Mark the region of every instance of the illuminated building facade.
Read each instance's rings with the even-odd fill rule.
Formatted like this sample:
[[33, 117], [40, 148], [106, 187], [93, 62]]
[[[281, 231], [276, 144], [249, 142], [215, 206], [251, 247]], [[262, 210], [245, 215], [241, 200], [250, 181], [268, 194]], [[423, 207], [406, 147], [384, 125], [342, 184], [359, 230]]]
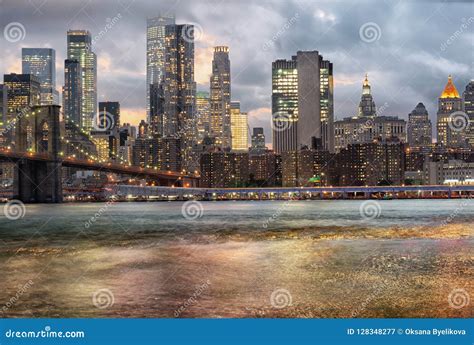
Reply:
[[265, 144], [265, 140], [264, 129], [261, 127], [254, 127], [253, 130], [251, 140], [250, 154], [260, 154], [264, 153], [267, 149]]
[[82, 122], [83, 119], [82, 114], [82, 69], [78, 60], [73, 60], [65, 59], [64, 72], [65, 76], [63, 90], [63, 113], [66, 124], [79, 128], [84, 128]]
[[419, 103], [415, 108], [408, 116], [407, 136], [408, 140], [407, 141], [411, 149], [420, 149], [424, 150], [430, 148], [432, 144], [432, 124], [429, 118], [429, 115], [423, 103]]
[[363, 83], [361, 101], [360, 99], [358, 115], [360, 117], [372, 117], [376, 116], [377, 109], [371, 93], [371, 88], [370, 84], [368, 80], [368, 76], [366, 73], [365, 79]]
[[231, 127], [232, 141], [231, 139], [232, 147], [232, 151], [237, 152], [248, 152], [248, 120], [247, 113], [241, 112], [240, 106], [240, 102], [231, 102], [231, 106], [230, 110], [231, 114]]
[[147, 49], [146, 68], [146, 105], [148, 121], [150, 123], [154, 123], [153, 115], [154, 116], [160, 112], [151, 113], [151, 85], [154, 85], [157, 89], [162, 81], [163, 81], [165, 72], [165, 36], [166, 34], [165, 29], [166, 25], [171, 25], [175, 24], [175, 20], [174, 16], [158, 16], [158, 17], [147, 18], [147, 26], [146, 45]]
[[210, 100], [208, 92], [197, 92], [196, 95], [196, 140], [197, 144], [202, 144], [205, 137], [209, 136], [210, 130]]
[[83, 129], [90, 131], [93, 127], [92, 123], [97, 111], [97, 61], [95, 53], [92, 50], [91, 35], [89, 31], [83, 30], [69, 30], [67, 33], [67, 58], [70, 60], [77, 60], [81, 66], [82, 72], [82, 99], [81, 124]]
[[231, 129], [230, 107], [231, 99], [231, 80], [230, 71], [229, 48], [226, 46], [216, 46], [214, 50], [212, 65], [212, 73], [210, 79], [210, 133], [211, 137], [215, 138], [215, 144], [224, 149], [230, 149], [232, 146], [231, 140], [232, 136]]
[[292, 56], [292, 60], [277, 60], [272, 63], [272, 112], [273, 146], [275, 152], [279, 153], [307, 148], [334, 151], [333, 68], [332, 63], [326, 60], [316, 51], [298, 51], [296, 56]]
[[456, 118], [454, 113], [462, 111], [462, 100], [454, 84], [450, 75], [447, 83], [443, 91], [438, 100], [437, 127], [437, 142], [448, 148], [464, 146], [465, 142], [464, 130], [462, 128], [459, 130], [454, 127]]
[[30, 111], [30, 106], [40, 105], [41, 99], [41, 91], [39, 79], [35, 76], [28, 74], [18, 74], [13, 73], [4, 75], [4, 85], [7, 89], [7, 109], [6, 124], [8, 124], [15, 120], [17, 116], [22, 116]]
[[464, 92], [463, 91], [462, 104], [463, 110], [466, 114], [469, 120], [469, 126], [467, 130], [467, 139], [469, 144], [471, 148], [474, 148], [474, 80], [471, 80], [467, 85]]
[[41, 99], [40, 101], [41, 105], [55, 105], [59, 104], [59, 95], [56, 89], [56, 69], [55, 50], [50, 48], [22, 48], [22, 73], [35, 75], [40, 80], [41, 95]]

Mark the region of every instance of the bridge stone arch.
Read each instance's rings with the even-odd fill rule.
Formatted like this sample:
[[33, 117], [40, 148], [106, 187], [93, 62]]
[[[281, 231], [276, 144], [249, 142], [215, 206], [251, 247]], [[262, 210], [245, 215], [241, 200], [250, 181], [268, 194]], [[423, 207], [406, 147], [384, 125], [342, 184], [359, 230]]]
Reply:
[[[15, 128], [15, 151], [22, 153], [31, 152], [42, 159], [37, 160], [23, 159], [18, 162], [15, 167], [14, 178], [14, 190], [15, 198], [25, 202], [62, 202], [62, 184], [61, 175], [62, 165], [58, 155], [61, 150], [60, 119], [60, 106], [54, 105], [46, 106], [34, 106], [28, 111], [18, 116]], [[31, 145], [28, 141], [28, 134], [31, 134]]]

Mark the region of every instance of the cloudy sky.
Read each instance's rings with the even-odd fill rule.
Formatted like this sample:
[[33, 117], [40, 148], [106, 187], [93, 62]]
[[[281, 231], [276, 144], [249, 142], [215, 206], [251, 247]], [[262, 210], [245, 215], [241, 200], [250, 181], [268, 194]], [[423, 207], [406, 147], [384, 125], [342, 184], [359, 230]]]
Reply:
[[[63, 63], [66, 56], [66, 30], [71, 29], [88, 29], [95, 37], [109, 23], [113, 23], [112, 28], [98, 40], [94, 47], [98, 60], [98, 100], [121, 101], [122, 120], [134, 124], [145, 118], [145, 83], [146, 17], [174, 12], [178, 23], [192, 23], [196, 25], [195, 77], [199, 90], [208, 90], [213, 45], [229, 45], [232, 70], [232, 98], [241, 102], [242, 109], [249, 112], [250, 126], [264, 126], [267, 142], [271, 142], [270, 126], [271, 110], [271, 61], [290, 57], [298, 50], [317, 50], [334, 64], [335, 86], [335, 115], [337, 119], [354, 115], [359, 101], [363, 76], [368, 73], [377, 107], [383, 106], [385, 115], [395, 115], [405, 118], [418, 102], [423, 102], [434, 120], [439, 96], [450, 73], [460, 93], [474, 76], [474, 3], [470, 1], [439, 1], [379, 0], [375, 1], [255, 0], [153, 0], [147, 1], [115, 0], [88, 1], [76, 0], [0, 0], [0, 24], [3, 34], [0, 38], [1, 50], [0, 73], [21, 72], [21, 47], [50, 47], [56, 49], [58, 91], [63, 83]], [[21, 37], [7, 40], [5, 29], [10, 23], [20, 23], [24, 28]]]

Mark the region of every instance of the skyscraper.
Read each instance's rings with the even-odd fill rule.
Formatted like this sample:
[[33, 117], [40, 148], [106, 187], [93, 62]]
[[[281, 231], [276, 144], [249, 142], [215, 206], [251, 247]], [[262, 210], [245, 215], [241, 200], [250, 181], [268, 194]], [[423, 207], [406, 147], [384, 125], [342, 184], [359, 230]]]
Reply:
[[253, 154], [261, 154], [265, 152], [266, 151], [264, 131], [262, 127], [255, 127], [254, 129], [253, 127], [253, 132], [251, 138], [251, 144], [250, 153]]
[[447, 83], [438, 101], [437, 126], [437, 139], [439, 143], [448, 148], [462, 146], [463, 140], [462, 129], [460, 130], [453, 127], [453, 113], [457, 112], [462, 110], [462, 101], [456, 88], [452, 81], [452, 78], [450, 74]]
[[272, 115], [274, 150], [278, 153], [304, 148], [334, 151], [334, 125], [333, 102], [333, 64], [326, 60], [316, 51], [298, 51], [296, 56], [293, 56], [291, 61], [283, 60], [278, 60], [272, 63]]
[[82, 108], [81, 115], [82, 117], [81, 124], [84, 129], [90, 131], [92, 127], [93, 120], [97, 113], [97, 61], [95, 53], [92, 50], [91, 35], [89, 31], [85, 30], [69, 30], [67, 33], [67, 58], [70, 60], [77, 60], [81, 66], [82, 72]]
[[55, 54], [55, 50], [50, 48], [22, 48], [22, 73], [35, 75], [40, 80], [41, 94], [41, 105], [55, 105], [59, 104], [59, 95], [56, 89], [56, 77]]
[[120, 127], [120, 102], [104, 101], [106, 102], [99, 102], [98, 121], [99, 125], [110, 130]]
[[173, 139], [173, 145], [166, 145], [172, 150], [177, 150], [181, 152], [170, 152], [165, 155], [181, 160], [178, 162], [171, 162], [170, 165], [177, 168], [193, 171], [198, 166], [198, 162], [193, 158], [193, 153], [192, 149], [195, 142], [195, 108], [196, 86], [194, 79], [194, 49], [193, 26], [186, 24], [181, 25], [167, 25], [165, 28], [165, 76], [161, 83], [163, 90], [163, 138]]
[[365, 79], [363, 83], [362, 94], [361, 99], [359, 105], [359, 109], [358, 116], [361, 117], [372, 117], [376, 116], [376, 106], [371, 93], [371, 88], [370, 84], [368, 80], [368, 76], [366, 73]]
[[204, 138], [209, 136], [210, 128], [210, 100], [208, 92], [196, 92], [196, 133], [197, 137], [196, 139], [198, 144], [201, 144], [203, 142]]
[[229, 55], [229, 48], [225, 46], [218, 46], [214, 48], [214, 54], [212, 64], [212, 73], [210, 79], [210, 103], [211, 107], [210, 112], [210, 123], [211, 137], [215, 138], [216, 145], [224, 149], [228, 149], [232, 147], [231, 138], [231, 125], [230, 112], [231, 90], [230, 64]]
[[463, 100], [462, 102], [463, 110], [469, 118], [469, 126], [467, 130], [468, 132], [468, 141], [470, 146], [474, 148], [474, 80], [471, 80], [466, 86], [465, 90], [463, 93]]
[[171, 25], [175, 24], [175, 18], [171, 15], [165, 15], [163, 16], [153, 17], [147, 19], [147, 43], [146, 74], [146, 102], [148, 122], [153, 123], [151, 111], [151, 104], [150, 99], [151, 95], [150, 90], [152, 83], [157, 87], [162, 82], [165, 72], [165, 33], [166, 35], [165, 29], [166, 25]]
[[0, 130], [6, 123], [6, 119], [8, 107], [7, 104], [7, 86], [3, 84], [0, 84]]
[[7, 111], [6, 122], [7, 124], [16, 122], [18, 116], [23, 116], [29, 113], [31, 107], [33, 106], [40, 105], [41, 97], [40, 81], [36, 76], [29, 74], [18, 74], [13, 73], [4, 75], [4, 84], [7, 88]]
[[230, 110], [231, 116], [231, 129], [232, 141], [231, 139], [232, 147], [232, 151], [239, 152], [248, 152], [248, 124], [247, 113], [241, 112], [240, 106], [240, 102], [231, 102]]
[[416, 107], [408, 116], [408, 126], [407, 130], [408, 138], [408, 143], [411, 148], [425, 148], [429, 147], [432, 143], [432, 125], [427, 111], [423, 103], [419, 103]]
[[63, 102], [63, 109], [64, 119], [66, 123], [72, 126], [76, 129], [84, 128], [82, 113], [82, 69], [78, 60], [73, 60], [65, 59], [64, 71]]
[[277, 60], [272, 63], [272, 118], [273, 140], [273, 148], [277, 154], [289, 151], [295, 151], [297, 148], [297, 132], [298, 110], [298, 80], [296, 56], [293, 56], [292, 60]]

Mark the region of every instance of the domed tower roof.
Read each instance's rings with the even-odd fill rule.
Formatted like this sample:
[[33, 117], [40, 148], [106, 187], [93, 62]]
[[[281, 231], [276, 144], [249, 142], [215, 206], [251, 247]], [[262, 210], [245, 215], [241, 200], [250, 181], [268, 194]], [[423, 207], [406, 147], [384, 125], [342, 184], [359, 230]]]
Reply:
[[459, 94], [455, 86], [452, 81], [452, 77], [450, 74], [448, 77], [448, 81], [440, 97], [441, 98], [460, 98]]

